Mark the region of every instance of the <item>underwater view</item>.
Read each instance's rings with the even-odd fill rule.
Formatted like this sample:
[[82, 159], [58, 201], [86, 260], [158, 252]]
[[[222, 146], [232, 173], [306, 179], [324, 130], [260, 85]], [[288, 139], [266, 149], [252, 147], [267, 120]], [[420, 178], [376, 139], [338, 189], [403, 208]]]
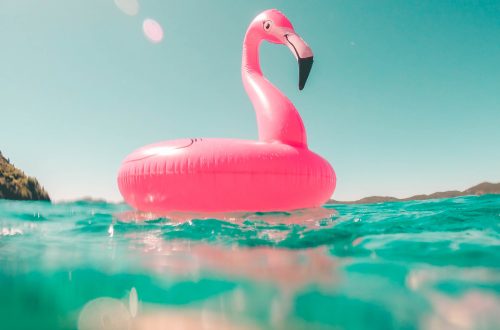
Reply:
[[0, 328], [7, 329], [367, 329], [495, 329], [500, 322], [500, 195], [483, 195], [434, 200], [355, 205], [335, 205], [286, 213], [253, 213], [206, 217], [189, 214], [168, 214], [158, 215], [133, 211], [126, 205], [84, 201], [63, 203], [0, 201]]

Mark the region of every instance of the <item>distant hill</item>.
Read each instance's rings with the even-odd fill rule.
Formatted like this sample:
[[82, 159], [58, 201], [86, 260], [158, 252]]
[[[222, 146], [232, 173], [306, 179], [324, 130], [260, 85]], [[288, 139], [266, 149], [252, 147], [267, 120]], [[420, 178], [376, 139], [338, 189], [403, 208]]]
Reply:
[[398, 198], [386, 196], [372, 196], [363, 198], [359, 200], [353, 201], [339, 201], [331, 199], [326, 204], [368, 204], [385, 202], [398, 201], [425, 200], [430, 199], [449, 198], [461, 196], [473, 195], [496, 194], [500, 194], [500, 183], [494, 183], [484, 182], [477, 185], [467, 189], [463, 191], [459, 191], [455, 190], [442, 192], [436, 192], [428, 195], [422, 194], [400, 199]]
[[50, 201], [50, 198], [48, 194], [35, 178], [26, 176], [25, 173], [18, 169], [7, 160], [0, 151], [0, 199], [21, 200], [43, 200]]

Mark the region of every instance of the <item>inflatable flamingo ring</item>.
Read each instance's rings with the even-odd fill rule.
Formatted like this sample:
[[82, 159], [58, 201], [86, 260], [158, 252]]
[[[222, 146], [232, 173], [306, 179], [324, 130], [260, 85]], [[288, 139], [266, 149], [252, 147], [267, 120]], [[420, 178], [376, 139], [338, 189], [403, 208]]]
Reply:
[[212, 212], [247, 211], [282, 211], [320, 206], [332, 196], [336, 182], [335, 173], [328, 162], [308, 149], [305, 129], [301, 118], [291, 101], [263, 76], [259, 63], [259, 44], [264, 40], [274, 43], [287, 45], [299, 62], [299, 90], [303, 89], [313, 63], [313, 54], [308, 45], [295, 33], [292, 25], [282, 13], [276, 10], [267, 10], [256, 17], [249, 26], [244, 39], [242, 62], [242, 77], [244, 85], [256, 111], [259, 134], [259, 141], [233, 139], [199, 138], [172, 140], [149, 145], [136, 150], [123, 161], [118, 176], [118, 186], [126, 202], [138, 210], [156, 212], [169, 211]]

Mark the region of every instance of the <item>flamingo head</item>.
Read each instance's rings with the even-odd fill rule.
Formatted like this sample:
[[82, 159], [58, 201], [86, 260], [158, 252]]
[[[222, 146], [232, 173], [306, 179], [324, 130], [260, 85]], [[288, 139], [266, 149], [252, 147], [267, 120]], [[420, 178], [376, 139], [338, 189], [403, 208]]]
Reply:
[[263, 12], [254, 19], [251, 25], [251, 29], [255, 31], [262, 39], [274, 43], [286, 45], [297, 59], [299, 66], [299, 90], [303, 89], [309, 75], [313, 62], [313, 54], [311, 49], [307, 44], [295, 31], [291, 23], [285, 15], [276, 9], [271, 9]]

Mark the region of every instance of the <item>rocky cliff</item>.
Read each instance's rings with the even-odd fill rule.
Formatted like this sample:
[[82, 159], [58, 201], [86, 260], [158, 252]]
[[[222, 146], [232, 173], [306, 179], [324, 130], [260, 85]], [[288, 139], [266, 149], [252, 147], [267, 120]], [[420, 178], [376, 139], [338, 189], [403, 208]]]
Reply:
[[0, 153], [0, 199], [23, 200], [43, 200], [50, 201], [50, 198], [48, 194], [35, 178], [26, 176], [25, 173], [18, 169], [7, 159]]

